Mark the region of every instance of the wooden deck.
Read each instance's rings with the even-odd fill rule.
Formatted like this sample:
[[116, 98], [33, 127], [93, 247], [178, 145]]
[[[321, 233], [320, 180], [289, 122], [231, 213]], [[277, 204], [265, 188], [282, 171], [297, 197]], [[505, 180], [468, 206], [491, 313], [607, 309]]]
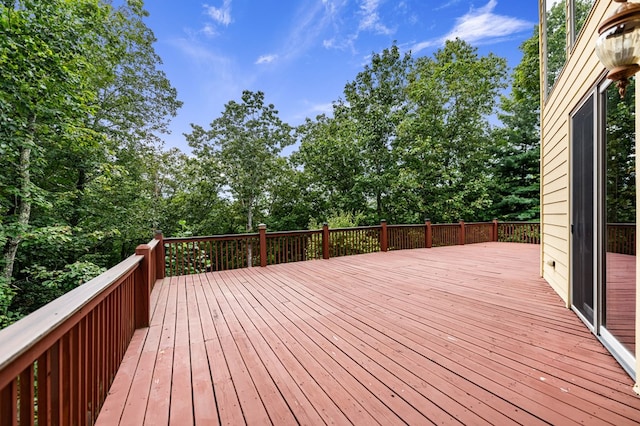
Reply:
[[640, 400], [632, 391], [633, 382], [597, 340], [539, 276], [539, 246], [507, 243], [480, 244], [371, 254], [165, 279], [156, 285], [152, 297], [152, 326], [136, 332], [98, 420], [100, 425], [277, 424], [385, 424], [563, 424], [639, 424]]

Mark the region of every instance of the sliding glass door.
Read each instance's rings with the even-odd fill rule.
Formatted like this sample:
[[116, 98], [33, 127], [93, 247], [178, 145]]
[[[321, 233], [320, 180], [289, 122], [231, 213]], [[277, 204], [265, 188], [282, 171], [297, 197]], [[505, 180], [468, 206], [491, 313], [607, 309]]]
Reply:
[[572, 308], [593, 331], [627, 371], [633, 375], [635, 367], [636, 288], [636, 201], [635, 102], [635, 83], [631, 84], [624, 99], [620, 98], [616, 87], [605, 83], [600, 90], [593, 93], [571, 115], [571, 294]]
[[635, 353], [636, 247], [636, 178], [635, 137], [635, 91], [633, 85], [629, 89], [624, 99], [621, 99], [615, 86], [610, 84], [601, 94], [603, 127], [602, 162], [601, 167], [603, 179], [601, 183], [603, 224], [601, 253], [603, 257], [603, 271], [601, 275], [602, 313], [602, 335], [606, 340], [628, 362], [632, 362]]

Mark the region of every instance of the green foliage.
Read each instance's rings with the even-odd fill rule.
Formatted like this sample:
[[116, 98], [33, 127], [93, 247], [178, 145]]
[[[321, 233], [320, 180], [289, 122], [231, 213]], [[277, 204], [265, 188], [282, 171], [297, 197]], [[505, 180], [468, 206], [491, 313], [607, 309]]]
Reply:
[[501, 97], [501, 108], [502, 112], [498, 115], [504, 126], [493, 130], [494, 145], [492, 149], [494, 158], [493, 173], [490, 189], [493, 201], [490, 210], [490, 216], [481, 219], [497, 218], [503, 220], [533, 220], [539, 217], [540, 204], [539, 199], [540, 188], [539, 183], [539, 162], [540, 158], [539, 127], [540, 92], [539, 87], [539, 53], [538, 28], [536, 27], [533, 36], [521, 44], [520, 48], [523, 53], [522, 61], [514, 68], [512, 89], [510, 95]]
[[96, 277], [105, 271], [106, 269], [90, 262], [77, 261], [59, 270], [51, 270], [47, 268], [36, 264], [29, 267], [22, 271], [24, 278], [16, 283], [17, 294], [14, 298], [11, 308], [12, 312], [20, 314], [26, 314], [35, 310], [56, 298]]
[[241, 102], [231, 101], [226, 104], [223, 114], [211, 122], [209, 131], [197, 125], [192, 125], [193, 131], [186, 137], [196, 156], [203, 161], [212, 163], [218, 166], [225, 183], [230, 189], [232, 197], [237, 200], [246, 216], [246, 230], [251, 231], [253, 227], [253, 218], [257, 206], [269, 196], [270, 183], [277, 178], [280, 164], [279, 155], [283, 148], [293, 144], [292, 128], [278, 118], [278, 112], [272, 104], [266, 105], [263, 92], [243, 91]]
[[[359, 230], [354, 228], [362, 225], [365, 218], [364, 214], [339, 211], [335, 211], [325, 219], [330, 229], [336, 230], [339, 229], [343, 231], [330, 232], [330, 256], [334, 257], [346, 254], [363, 254], [375, 252], [380, 250], [380, 246], [377, 232], [369, 230]], [[309, 253], [313, 253], [313, 258], [321, 258], [322, 254], [322, 247], [315, 242], [309, 241], [307, 249]], [[323, 225], [314, 218], [309, 223], [309, 229], [322, 229]]]
[[357, 212], [355, 213], [340, 210], [332, 212], [327, 218], [325, 222], [320, 223], [313, 217], [309, 222], [308, 229], [312, 230], [317, 229], [322, 229], [323, 224], [327, 223], [330, 229], [345, 228], [351, 228], [363, 225], [365, 215], [361, 212]]
[[400, 127], [398, 142], [400, 165], [403, 170], [401, 174], [407, 187], [400, 191], [408, 204], [410, 211], [419, 213], [422, 218], [429, 217], [436, 222], [452, 222], [462, 218], [478, 219], [491, 203], [488, 187], [491, 178], [490, 165], [492, 141], [490, 131], [489, 117], [495, 112], [499, 93], [505, 87], [506, 75], [506, 61], [492, 54], [482, 57], [478, 55], [477, 50], [460, 39], [453, 41], [447, 41], [444, 48], [437, 51], [433, 58], [424, 57], [417, 60], [415, 69], [410, 76], [407, 90], [412, 106]]
[[[69, 289], [62, 281], [92, 275], [89, 270], [70, 266], [78, 262], [108, 267], [132, 253], [137, 244], [148, 241], [163, 214], [164, 202], [160, 189], [163, 169], [157, 160], [159, 135], [167, 131], [168, 120], [180, 105], [166, 76], [159, 70], [160, 60], [153, 48], [154, 36], [141, 20], [147, 15], [140, 1], [128, 1], [117, 7], [100, 0], [49, 1], [19, 0], [0, 5], [0, 103], [0, 222], [0, 246], [3, 250], [2, 264], [5, 286], [2, 290], [2, 300], [7, 301], [17, 289], [13, 308], [23, 313], [61, 292], [55, 290], [38, 292], [45, 273], [52, 274], [48, 281], [61, 283], [54, 288]], [[23, 296], [32, 288], [34, 296]]]

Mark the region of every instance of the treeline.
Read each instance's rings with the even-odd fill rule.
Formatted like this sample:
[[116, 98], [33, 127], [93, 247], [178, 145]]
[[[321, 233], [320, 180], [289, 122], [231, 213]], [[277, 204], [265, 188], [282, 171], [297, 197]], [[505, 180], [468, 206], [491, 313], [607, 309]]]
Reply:
[[[262, 92], [245, 91], [208, 125], [194, 125], [186, 136], [193, 154], [162, 149], [162, 136], [180, 105], [176, 92], [160, 68], [161, 62], [153, 47], [155, 37], [143, 21], [146, 14], [141, 0], [130, 0], [118, 8], [100, 0], [21, 0], [0, 5], [0, 221], [1, 266], [0, 287], [0, 325], [6, 324], [89, 279], [133, 252], [136, 245], [149, 240], [156, 228], [171, 236], [245, 232], [263, 221], [272, 230], [303, 229], [329, 220], [338, 225], [421, 222], [426, 218], [439, 222], [499, 219], [528, 220], [537, 218], [539, 208], [538, 161], [539, 71], [537, 34], [522, 44], [523, 58], [510, 77], [505, 60], [492, 54], [484, 56], [463, 40], [449, 41], [432, 56], [415, 58], [393, 46], [372, 56], [371, 61], [345, 88], [343, 97], [333, 102], [333, 113], [316, 117], [296, 127], [284, 122]], [[285, 147], [293, 153], [284, 157]]]

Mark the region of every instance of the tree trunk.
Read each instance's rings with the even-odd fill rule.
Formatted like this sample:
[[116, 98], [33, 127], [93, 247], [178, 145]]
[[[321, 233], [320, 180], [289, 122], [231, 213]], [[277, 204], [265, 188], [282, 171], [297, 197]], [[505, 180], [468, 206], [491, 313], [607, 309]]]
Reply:
[[18, 247], [22, 239], [22, 231], [29, 224], [31, 208], [31, 182], [30, 177], [31, 155], [31, 149], [28, 145], [21, 149], [18, 167], [19, 190], [20, 194], [17, 198], [17, 204], [16, 208], [17, 216], [17, 227], [18, 231], [15, 235], [8, 238], [3, 251], [4, 265], [3, 276], [9, 281], [13, 274], [14, 265]]
[[73, 205], [73, 211], [70, 218], [70, 225], [73, 227], [77, 227], [80, 222], [81, 218], [81, 213], [80, 213], [84, 195], [86, 183], [86, 170], [81, 166], [78, 170], [78, 177], [76, 183], [76, 194]]

